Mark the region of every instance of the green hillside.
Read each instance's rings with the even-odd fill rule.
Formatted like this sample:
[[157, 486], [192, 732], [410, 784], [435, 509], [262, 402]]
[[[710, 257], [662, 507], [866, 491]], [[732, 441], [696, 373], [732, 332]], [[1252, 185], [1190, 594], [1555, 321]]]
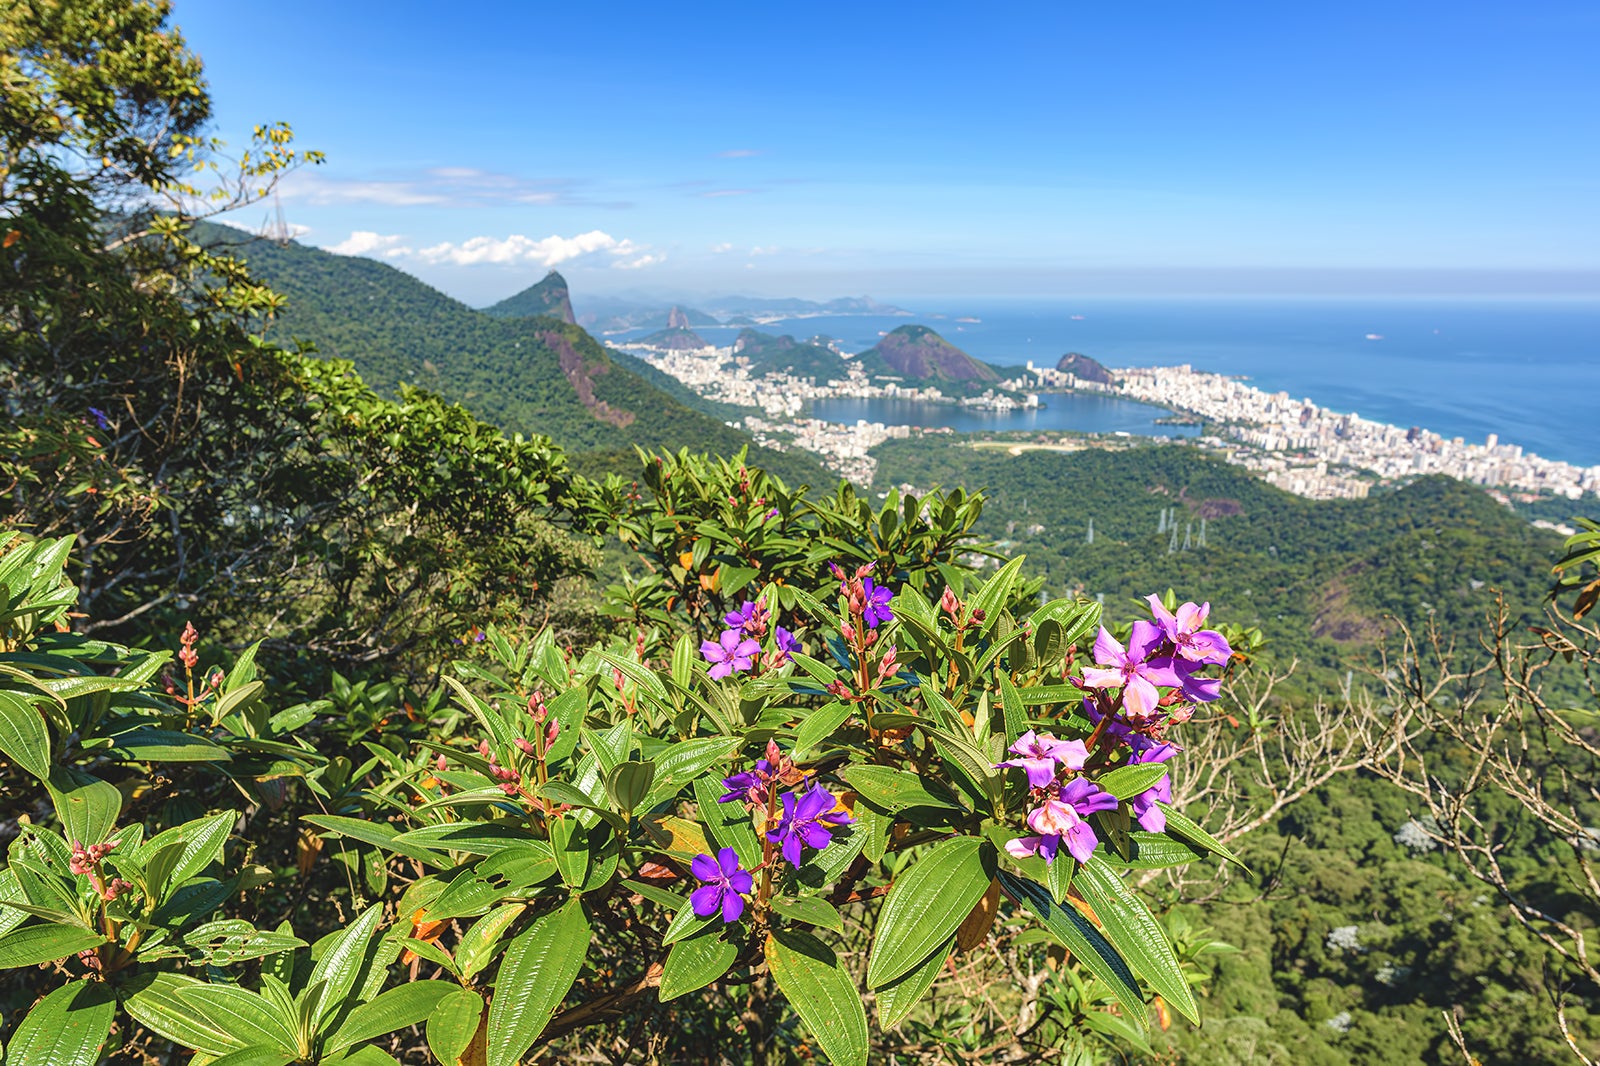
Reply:
[[[726, 456], [749, 444], [748, 436], [673, 398], [617, 362], [585, 330], [550, 317], [496, 318], [475, 310], [391, 266], [365, 258], [341, 256], [301, 245], [254, 241], [242, 251], [253, 272], [289, 300], [268, 334], [279, 341], [295, 339], [313, 342], [322, 355], [350, 360], [366, 381], [382, 394], [393, 393], [402, 383], [422, 386], [463, 404], [480, 417], [508, 431], [545, 434], [573, 453], [580, 468], [593, 470], [613, 465], [606, 456], [626, 455], [634, 444], [650, 449], [687, 447]], [[818, 480], [821, 469], [806, 456], [753, 448], [752, 458], [790, 480]], [[237, 241], [245, 235], [216, 226], [213, 236]]]
[[776, 372], [789, 374], [799, 378], [811, 378], [818, 382], [844, 379], [847, 375], [844, 361], [837, 353], [821, 345], [798, 341], [791, 335], [776, 336], [747, 328], [738, 335], [733, 346], [734, 354], [749, 359], [751, 373], [758, 376]]
[[[1443, 477], [1425, 478], [1397, 491], [1381, 491], [1364, 500], [1312, 501], [1281, 491], [1243, 470], [1183, 445], [1142, 445], [1119, 451], [1026, 451], [1013, 457], [1005, 448], [977, 448], [921, 436], [875, 448], [879, 488], [906, 481], [922, 486], [961, 484], [990, 499], [978, 529], [1027, 559], [1052, 596], [1075, 591], [1119, 603], [1168, 585], [1205, 594], [1219, 616], [1270, 631], [1281, 658], [1296, 655], [1319, 667], [1343, 670], [1352, 657], [1364, 657], [1396, 618], [1418, 627], [1432, 620], [1453, 632], [1479, 626], [1500, 589], [1514, 608], [1532, 620], [1547, 585], [1546, 562], [1559, 547], [1560, 536], [1538, 529], [1476, 487]], [[1162, 531], [1163, 510], [1176, 527], [1176, 545], [1171, 524]], [[1203, 518], [1206, 545], [1199, 544]]]

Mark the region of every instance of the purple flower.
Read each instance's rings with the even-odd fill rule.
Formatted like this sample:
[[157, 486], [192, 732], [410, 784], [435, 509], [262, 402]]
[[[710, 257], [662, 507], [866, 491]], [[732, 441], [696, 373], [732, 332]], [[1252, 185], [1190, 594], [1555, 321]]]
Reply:
[[695, 914], [701, 917], [709, 917], [721, 910], [723, 923], [736, 922], [743, 914], [745, 905], [742, 894], [752, 891], [753, 881], [751, 873], [740, 868], [736, 853], [732, 847], [723, 847], [715, 859], [708, 854], [697, 855], [691, 862], [692, 873], [705, 884], [691, 892], [690, 902]]
[[1007, 853], [1019, 858], [1037, 855], [1052, 863], [1064, 839], [1070, 854], [1080, 862], [1087, 862], [1098, 846], [1098, 839], [1085, 818], [1094, 812], [1115, 809], [1118, 804], [1116, 798], [1081, 776], [1062, 788], [1056, 797], [1048, 799], [1028, 814], [1027, 824], [1037, 835], [1015, 839], [1006, 844]]
[[1019, 757], [996, 764], [996, 768], [1003, 767], [1017, 767], [1025, 770], [1031, 788], [1045, 788], [1055, 779], [1058, 764], [1072, 770], [1081, 770], [1088, 756], [1084, 742], [1080, 740], [1060, 740], [1047, 733], [1041, 736], [1031, 730], [1021, 735], [1008, 750]]
[[799, 649], [799, 644], [790, 631], [781, 626], [774, 626], [774, 632], [779, 662], [785, 662], [790, 661], [792, 654]]
[[1163, 633], [1157, 625], [1140, 620], [1134, 623], [1127, 649], [1102, 626], [1094, 645], [1094, 659], [1102, 668], [1085, 668], [1083, 676], [1083, 686], [1090, 688], [1124, 688], [1123, 706], [1133, 718], [1144, 718], [1156, 713], [1160, 696], [1156, 686], [1178, 687], [1183, 682], [1167, 658], [1148, 660], [1149, 654], [1163, 642]]
[[777, 776], [771, 763], [766, 759], [759, 759], [751, 771], [739, 772], [724, 778], [722, 782], [729, 791], [719, 797], [718, 802], [725, 803], [740, 800], [752, 803], [760, 803], [764, 801], [768, 785]]
[[[1170, 804], [1172, 800], [1170, 776], [1164, 774], [1152, 787], [1129, 799], [1131, 812], [1142, 828], [1150, 832], [1163, 832], [1166, 826], [1166, 815], [1157, 802]], [[1177, 746], [1169, 742], [1154, 742], [1144, 738], [1138, 738], [1145, 743], [1136, 746], [1130, 757], [1130, 764], [1164, 762], [1177, 753]]]
[[105, 411], [94, 407], [89, 407], [89, 412], [101, 430], [111, 430], [111, 425]]
[[704, 641], [701, 646], [701, 654], [711, 665], [709, 673], [712, 679], [724, 678], [737, 671], [745, 671], [751, 669], [754, 659], [761, 653], [757, 641], [744, 636], [738, 629], [729, 629], [720, 634], [718, 641]]
[[1220, 691], [1221, 679], [1201, 676], [1199, 672], [1205, 665], [1181, 659], [1172, 659], [1171, 663], [1182, 691], [1186, 699], [1196, 702], [1209, 702], [1218, 698]]
[[793, 791], [782, 794], [783, 812], [777, 827], [766, 834], [770, 842], [781, 844], [784, 857], [793, 867], [801, 865], [802, 844], [821, 851], [831, 843], [831, 834], [835, 827], [852, 822], [850, 816], [842, 811], [835, 811], [836, 797], [821, 786], [815, 786], [799, 797]]
[[865, 601], [863, 616], [869, 628], [875, 629], [881, 624], [892, 620], [894, 616], [889, 606], [889, 602], [894, 594], [886, 587], [874, 583], [871, 578], [864, 578], [862, 585]]
[[1169, 612], [1157, 596], [1152, 595], [1147, 598], [1154, 617], [1167, 639], [1173, 643], [1176, 657], [1200, 664], [1225, 665], [1232, 656], [1232, 650], [1225, 638], [1217, 631], [1201, 629], [1209, 614], [1209, 602], [1198, 606], [1192, 602], [1187, 602], [1178, 607], [1176, 613]]

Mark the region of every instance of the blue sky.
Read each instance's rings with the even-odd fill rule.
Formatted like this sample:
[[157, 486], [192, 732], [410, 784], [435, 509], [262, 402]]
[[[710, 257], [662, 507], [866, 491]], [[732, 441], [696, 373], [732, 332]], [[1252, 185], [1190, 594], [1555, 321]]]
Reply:
[[585, 292], [871, 294], [882, 297], [1319, 291], [1600, 293], [1600, 6], [1589, 0], [1509, 3], [1175, 4], [813, 4], [451, 3], [274, 0], [269, 12], [231, 0], [176, 0], [174, 19], [206, 62], [221, 135], [240, 145], [254, 122], [284, 120], [330, 161], [285, 185], [283, 209], [309, 243], [381, 257], [474, 304], [500, 299], [557, 266]]

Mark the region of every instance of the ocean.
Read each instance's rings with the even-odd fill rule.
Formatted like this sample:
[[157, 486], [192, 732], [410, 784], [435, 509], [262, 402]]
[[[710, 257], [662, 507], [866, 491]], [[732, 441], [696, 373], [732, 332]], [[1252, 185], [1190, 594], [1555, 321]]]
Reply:
[[[1191, 364], [1198, 369], [1245, 377], [1261, 389], [1283, 391], [1333, 410], [1479, 442], [1491, 433], [1544, 457], [1586, 465], [1600, 464], [1600, 434], [1593, 430], [1591, 405], [1600, 393], [1600, 301], [1187, 299], [1095, 299], [1067, 301], [975, 300], [970, 303], [899, 303], [915, 312], [909, 316], [820, 316], [788, 319], [758, 328], [805, 337], [820, 333], [840, 340], [849, 351], [871, 347], [882, 333], [911, 321], [927, 325], [970, 354], [993, 363], [1051, 365], [1065, 352], [1078, 351], [1111, 366]], [[730, 344], [738, 328], [698, 329], [711, 343]]]

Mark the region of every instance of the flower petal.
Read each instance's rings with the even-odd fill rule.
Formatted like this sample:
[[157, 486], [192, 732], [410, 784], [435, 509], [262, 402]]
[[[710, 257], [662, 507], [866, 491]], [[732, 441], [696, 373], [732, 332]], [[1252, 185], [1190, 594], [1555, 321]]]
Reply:
[[743, 914], [745, 907], [744, 901], [738, 893], [731, 891], [727, 891], [723, 894], [721, 903], [722, 911], [722, 919], [725, 924], [737, 921]]
[[710, 854], [699, 854], [694, 857], [691, 863], [691, 870], [695, 877], [704, 882], [720, 881], [721, 875], [717, 861]]
[[1094, 661], [1104, 666], [1120, 666], [1127, 660], [1127, 654], [1121, 643], [1116, 640], [1106, 628], [1101, 626], [1093, 646]]
[[708, 917], [717, 912], [720, 905], [724, 886], [717, 884], [701, 886], [690, 894], [690, 904], [695, 914], [701, 917]]

